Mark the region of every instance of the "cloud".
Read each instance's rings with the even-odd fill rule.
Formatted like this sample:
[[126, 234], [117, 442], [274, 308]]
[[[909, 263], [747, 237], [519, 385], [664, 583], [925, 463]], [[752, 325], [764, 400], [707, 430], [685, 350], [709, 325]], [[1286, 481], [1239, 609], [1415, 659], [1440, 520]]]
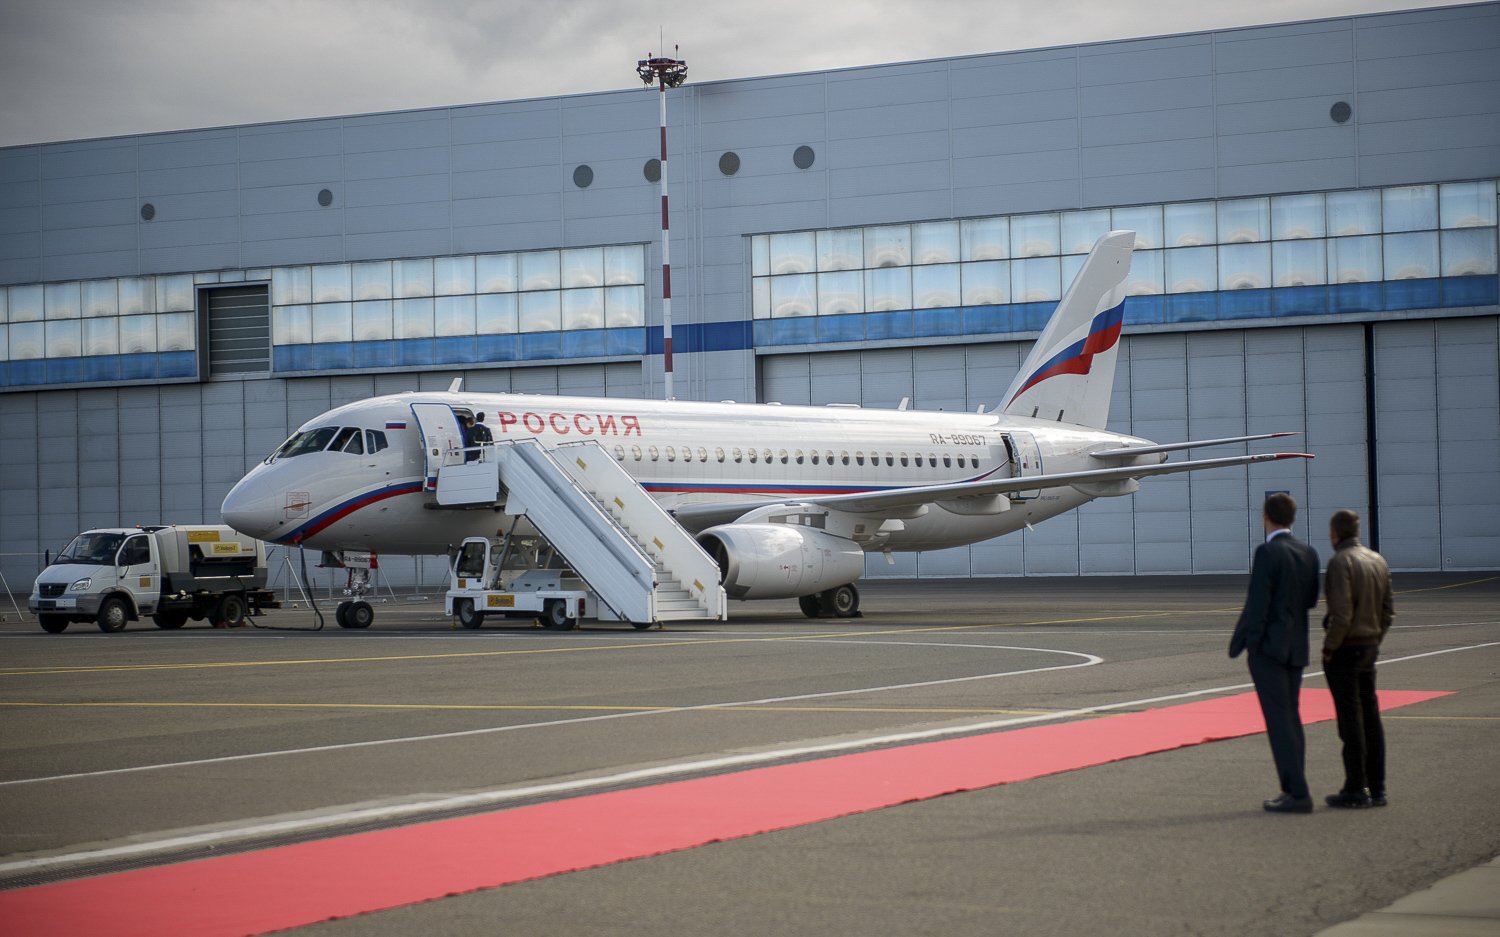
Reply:
[[1056, 0], [1047, 4], [989, 0], [852, 0], [823, 4], [797, 0], [667, 2], [663, 0], [565, 0], [552, 4], [468, 0], [131, 0], [13, 0], [6, 5], [0, 30], [0, 146], [60, 140], [579, 93], [640, 86], [633, 67], [642, 55], [679, 43], [693, 82], [867, 65], [1244, 25], [1401, 8], [1414, 0], [1264, 0], [1253, 9], [1189, 0], [1158, 0], [1149, 7], [1101, 0]]

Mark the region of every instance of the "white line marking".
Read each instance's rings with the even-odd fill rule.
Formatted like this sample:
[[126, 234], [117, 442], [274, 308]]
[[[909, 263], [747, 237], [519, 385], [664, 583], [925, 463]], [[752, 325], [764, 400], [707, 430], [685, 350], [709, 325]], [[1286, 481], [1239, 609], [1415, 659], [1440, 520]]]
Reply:
[[333, 744], [294, 749], [269, 751], [41, 777], [0, 781], [0, 787], [107, 776], [291, 755], [309, 754], [413, 742], [425, 742], [533, 729], [573, 725], [617, 719], [667, 715], [689, 712], [743, 706], [760, 706], [799, 701], [929, 687], [1092, 666], [1102, 663], [1104, 659], [1091, 654], [1053, 649], [1006, 647], [984, 645], [984, 649], [1030, 651], [1083, 658], [1083, 662], [1015, 671], [1004, 671], [970, 676], [749, 700], [731, 701], [639, 711], [623, 712], [432, 734]]
[[[599, 777], [456, 795], [406, 804], [361, 808], [309, 818], [270, 822], [56, 856], [0, 863], [0, 874], [35, 870], [203, 846], [273, 835], [298, 833], [368, 821], [388, 821], [428, 812], [495, 805], [530, 797], [571, 793], [583, 790], [708, 771], [743, 767], [794, 758], [984, 732], [1247, 689], [1254, 684], [1242, 683], [1080, 708], [1054, 713], [1018, 717], [768, 751], [710, 758], [633, 770]], [[1458, 652], [1500, 646], [1500, 641], [1392, 658], [1379, 663], [1390, 664]], [[1100, 658], [1079, 654], [1092, 659], [1081, 664], [984, 676], [1015, 675], [1094, 665]], [[748, 703], [685, 707], [674, 712]], [[811, 695], [815, 696], [874, 692], [875, 689]]]

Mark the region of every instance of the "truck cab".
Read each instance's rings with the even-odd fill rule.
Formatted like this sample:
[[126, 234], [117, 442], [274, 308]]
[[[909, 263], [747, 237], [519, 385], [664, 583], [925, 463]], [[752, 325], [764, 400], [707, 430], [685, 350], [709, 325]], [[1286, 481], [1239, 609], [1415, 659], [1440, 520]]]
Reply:
[[154, 539], [141, 529], [95, 529], [75, 535], [37, 579], [28, 605], [37, 613], [45, 630], [60, 633], [73, 620], [98, 620], [103, 631], [120, 631], [131, 616], [154, 614], [161, 596], [160, 557]]

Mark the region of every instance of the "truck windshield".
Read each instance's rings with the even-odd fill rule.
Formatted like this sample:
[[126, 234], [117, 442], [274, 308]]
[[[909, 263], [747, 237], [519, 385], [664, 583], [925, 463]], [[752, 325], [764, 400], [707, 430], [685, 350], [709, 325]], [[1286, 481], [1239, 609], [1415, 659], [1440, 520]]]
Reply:
[[86, 532], [76, 536], [63, 550], [53, 562], [58, 564], [71, 563], [101, 565], [112, 564], [125, 535], [121, 533], [93, 532]]
[[338, 427], [323, 427], [308, 431], [298, 432], [283, 443], [266, 461], [269, 462], [285, 458], [289, 458], [308, 453], [322, 451], [338, 431]]

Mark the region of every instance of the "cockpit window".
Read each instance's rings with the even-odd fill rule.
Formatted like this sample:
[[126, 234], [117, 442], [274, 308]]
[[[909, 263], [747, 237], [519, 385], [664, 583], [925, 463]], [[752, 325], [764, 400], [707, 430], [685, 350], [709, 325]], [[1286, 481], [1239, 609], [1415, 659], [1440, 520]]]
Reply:
[[377, 430], [365, 430], [366, 444], [366, 451], [370, 454], [376, 453], [388, 447], [387, 437], [384, 432]]
[[346, 427], [339, 430], [333, 442], [329, 447], [331, 451], [339, 451], [357, 454], [363, 454], [363, 432], [357, 428]]
[[266, 461], [271, 461], [298, 456], [306, 453], [322, 451], [339, 431], [338, 427], [324, 427], [296, 433], [280, 446]]

